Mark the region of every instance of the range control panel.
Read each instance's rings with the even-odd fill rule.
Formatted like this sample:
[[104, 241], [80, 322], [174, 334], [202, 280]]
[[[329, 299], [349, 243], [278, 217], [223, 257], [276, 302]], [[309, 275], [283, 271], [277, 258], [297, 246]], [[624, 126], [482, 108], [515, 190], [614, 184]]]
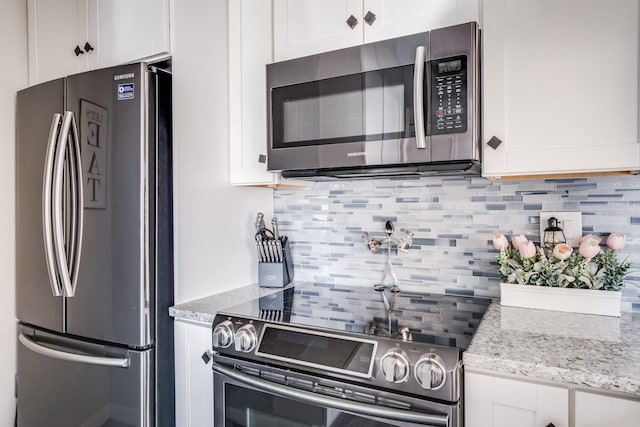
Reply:
[[399, 340], [327, 329], [303, 327], [217, 313], [213, 323], [212, 345], [215, 352], [223, 356], [274, 366], [282, 366], [309, 374], [346, 379], [353, 383], [420, 395], [451, 402], [459, 402], [461, 390], [462, 363], [460, 350], [454, 347], [445, 347], [433, 344]]
[[461, 133], [467, 132], [467, 56], [458, 56], [444, 59], [431, 61], [431, 111], [430, 115], [431, 129], [430, 135]]

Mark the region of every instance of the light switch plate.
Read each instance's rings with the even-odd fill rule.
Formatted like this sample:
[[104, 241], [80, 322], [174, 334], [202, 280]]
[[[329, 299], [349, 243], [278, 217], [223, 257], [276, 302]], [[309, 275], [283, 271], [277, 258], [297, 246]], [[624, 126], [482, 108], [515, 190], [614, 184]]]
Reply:
[[567, 244], [574, 248], [578, 246], [578, 242], [582, 236], [582, 223], [581, 212], [548, 211], [540, 212], [540, 241], [542, 242], [544, 234], [544, 230], [548, 227], [548, 218], [555, 217], [558, 221], [558, 226], [563, 229], [567, 242]]

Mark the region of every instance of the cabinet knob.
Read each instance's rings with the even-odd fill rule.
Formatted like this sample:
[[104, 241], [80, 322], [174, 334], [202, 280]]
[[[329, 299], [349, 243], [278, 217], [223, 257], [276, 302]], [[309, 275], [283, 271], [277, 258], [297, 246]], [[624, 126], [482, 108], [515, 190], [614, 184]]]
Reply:
[[95, 49], [87, 42], [86, 42], [84, 46], [84, 49], [87, 53]]
[[368, 11], [364, 18], [363, 18], [366, 23], [371, 26], [374, 22], [376, 20], [376, 16], [373, 12], [369, 11]]
[[488, 142], [487, 143], [488, 146], [495, 150], [496, 149], [501, 145], [503, 141], [496, 137], [497, 136], [492, 136]]
[[85, 53], [84, 52], [79, 46], [76, 46], [74, 50], [75, 55], [78, 56]]
[[552, 423], [550, 423], [545, 426], [546, 427], [554, 427], [556, 426]]
[[213, 356], [212, 352], [210, 350], [206, 350], [201, 356], [202, 359], [205, 364], [208, 364], [211, 360]]
[[358, 22], [357, 18], [353, 15], [350, 15], [346, 22], [347, 24], [352, 30], [357, 26]]

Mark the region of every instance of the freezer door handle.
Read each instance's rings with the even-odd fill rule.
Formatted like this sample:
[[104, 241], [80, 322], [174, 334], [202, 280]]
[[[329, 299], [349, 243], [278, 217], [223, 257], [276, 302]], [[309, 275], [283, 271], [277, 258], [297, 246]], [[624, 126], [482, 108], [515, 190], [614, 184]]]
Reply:
[[62, 118], [61, 114], [56, 113], [53, 117], [47, 145], [45, 160], [43, 179], [42, 205], [43, 231], [46, 264], [52, 290], [53, 296], [62, 296], [62, 291], [58, 279], [53, 241], [52, 206], [53, 176], [54, 161], [57, 142]]
[[130, 364], [129, 358], [116, 358], [93, 356], [66, 352], [41, 345], [37, 343], [22, 333], [21, 332], [18, 336], [19, 341], [27, 348], [35, 352], [44, 356], [66, 361], [97, 365], [102, 366], [127, 368]]
[[[63, 292], [66, 297], [74, 297], [76, 288], [78, 268], [80, 259], [82, 235], [83, 211], [82, 171], [77, 128], [73, 112], [66, 111], [62, 120], [61, 131], [58, 138], [53, 167], [53, 189], [52, 193], [53, 201], [53, 240], [59, 276], [62, 283]], [[69, 221], [68, 239], [65, 238], [64, 198], [65, 184], [64, 178], [65, 166], [69, 173], [70, 199], [71, 211]]]

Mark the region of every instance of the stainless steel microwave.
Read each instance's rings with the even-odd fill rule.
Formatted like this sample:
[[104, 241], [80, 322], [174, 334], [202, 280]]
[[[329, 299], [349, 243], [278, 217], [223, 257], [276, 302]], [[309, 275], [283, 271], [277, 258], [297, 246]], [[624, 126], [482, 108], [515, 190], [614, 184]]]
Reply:
[[479, 29], [475, 22], [454, 26], [267, 65], [268, 150], [267, 169], [281, 172], [284, 177], [308, 178], [317, 179], [324, 177], [336, 178], [454, 173], [480, 174]]

